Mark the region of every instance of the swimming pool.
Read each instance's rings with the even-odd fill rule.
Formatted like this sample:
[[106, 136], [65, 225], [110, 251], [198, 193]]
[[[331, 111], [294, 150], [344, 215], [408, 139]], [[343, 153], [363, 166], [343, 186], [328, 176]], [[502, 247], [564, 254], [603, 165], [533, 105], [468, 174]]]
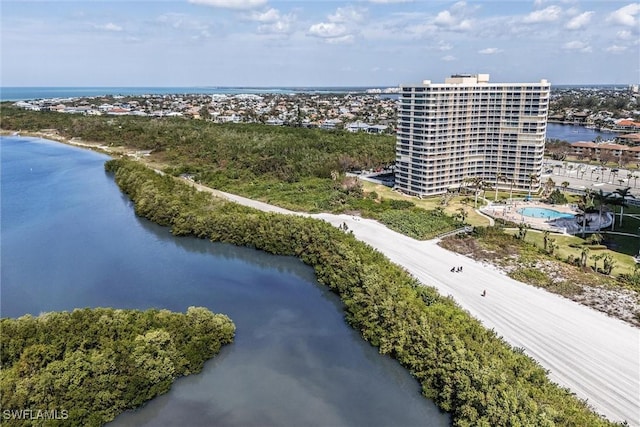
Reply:
[[576, 215], [573, 214], [560, 212], [550, 209], [546, 208], [534, 207], [528, 207], [524, 208], [520, 208], [517, 212], [525, 216], [535, 218], [553, 219], [562, 218], [572, 218]]

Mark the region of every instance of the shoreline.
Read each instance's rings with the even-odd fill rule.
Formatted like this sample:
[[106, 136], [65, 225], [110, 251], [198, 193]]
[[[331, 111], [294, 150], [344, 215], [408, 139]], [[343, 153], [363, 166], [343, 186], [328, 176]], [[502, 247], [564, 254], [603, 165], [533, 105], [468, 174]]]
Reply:
[[[417, 241], [392, 231], [372, 220], [345, 215], [323, 214], [292, 213], [324, 220], [336, 226], [346, 223], [358, 239], [372, 246], [428, 286], [434, 287], [443, 295], [451, 295], [457, 304], [483, 323], [488, 329], [493, 329], [513, 346], [523, 348], [527, 354], [550, 371], [549, 377], [554, 381], [574, 391], [578, 397], [588, 400], [590, 405], [613, 420], [626, 420], [632, 425], [640, 425], [639, 385], [640, 369], [637, 356], [640, 349], [638, 330], [623, 322], [544, 290], [520, 283], [505, 276], [493, 267], [439, 247], [434, 241]], [[239, 203], [262, 210], [283, 213], [292, 212], [271, 205], [212, 189], [198, 184], [198, 188]], [[107, 147], [76, 140], [68, 140], [57, 135], [55, 139], [42, 132], [24, 134], [97, 151]], [[464, 265], [464, 273], [453, 273], [449, 271], [451, 265]], [[484, 288], [488, 293], [486, 298], [479, 295]]]

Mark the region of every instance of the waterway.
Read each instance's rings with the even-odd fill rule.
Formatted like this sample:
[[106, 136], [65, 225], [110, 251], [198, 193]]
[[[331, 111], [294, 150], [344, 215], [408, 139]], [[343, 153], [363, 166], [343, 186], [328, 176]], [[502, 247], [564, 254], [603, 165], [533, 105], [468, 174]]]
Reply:
[[616, 139], [617, 133], [609, 132], [603, 132], [577, 125], [567, 125], [555, 123], [547, 123], [547, 130], [546, 139], [558, 139], [570, 142], [585, 141], [587, 142], [594, 141], [599, 135], [603, 141]]
[[2, 191], [1, 196], [0, 310], [3, 317], [96, 306], [143, 309], [155, 307], [184, 312], [192, 304], [230, 315], [237, 327], [236, 340], [205, 365], [203, 372], [177, 380], [170, 392], [151, 401], [141, 409], [116, 417], [113, 426], [223, 425], [228, 426], [272, 425], [327, 426], [447, 426], [451, 420], [420, 394], [419, 385], [396, 361], [381, 355], [344, 322], [341, 300], [316, 281], [313, 270], [295, 258], [274, 256], [259, 251], [196, 239], [173, 237], [166, 229], [135, 216], [131, 202], [123, 195], [103, 168], [107, 156], [35, 138], [1, 137], [0, 142]]

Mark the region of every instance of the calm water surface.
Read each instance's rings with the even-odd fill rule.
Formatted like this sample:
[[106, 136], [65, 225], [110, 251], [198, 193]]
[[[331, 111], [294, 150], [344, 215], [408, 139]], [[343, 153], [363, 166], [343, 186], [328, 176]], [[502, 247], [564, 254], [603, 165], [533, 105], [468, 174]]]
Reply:
[[603, 140], [613, 140], [617, 135], [617, 133], [609, 132], [601, 132], [594, 129], [590, 129], [583, 126], [568, 125], [553, 123], [547, 123], [547, 130], [546, 139], [558, 139], [570, 142], [584, 141], [587, 142], [594, 141], [599, 135]]
[[119, 416], [112, 425], [119, 426], [223, 425], [228, 426], [442, 426], [449, 425], [449, 417], [420, 395], [419, 385], [394, 360], [381, 356], [344, 323], [341, 301], [316, 281], [312, 270], [296, 259], [269, 255], [258, 251], [189, 238], [175, 238], [165, 229], [135, 216], [132, 205], [102, 168], [106, 156], [38, 139], [3, 137], [0, 141], [1, 168], [1, 315], [7, 317], [92, 306], [146, 309], [153, 306], [182, 312], [193, 304], [230, 315], [237, 327], [236, 342], [224, 348], [220, 355], [206, 364], [202, 373], [177, 380], [171, 391], [138, 410]]

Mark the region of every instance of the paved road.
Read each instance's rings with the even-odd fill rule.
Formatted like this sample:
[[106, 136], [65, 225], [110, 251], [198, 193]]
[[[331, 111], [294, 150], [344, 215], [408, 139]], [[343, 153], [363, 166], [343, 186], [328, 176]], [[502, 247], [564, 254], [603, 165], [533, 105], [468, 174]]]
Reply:
[[[602, 170], [596, 166], [573, 162], [565, 162], [552, 160], [547, 160], [544, 162], [550, 166], [545, 170], [551, 170], [551, 172], [542, 174], [540, 183], [544, 184], [549, 178], [553, 179], [557, 186], [561, 186], [562, 182], [569, 182], [569, 189], [583, 190], [587, 188], [597, 192], [602, 189], [605, 192], [612, 192], [619, 188], [631, 187], [630, 191], [635, 197], [640, 197], [640, 179], [627, 178], [632, 174], [640, 177], [640, 172], [623, 169], [618, 169], [615, 173], [609, 168]], [[567, 167], [563, 167], [566, 163]]]
[[[596, 411], [615, 421], [625, 420], [632, 426], [640, 426], [640, 330], [619, 320], [543, 290], [514, 281], [496, 269], [439, 247], [435, 241], [417, 241], [388, 229], [375, 221], [345, 215], [317, 214], [312, 216], [338, 226], [345, 222], [356, 237], [374, 247], [394, 262], [404, 267], [423, 283], [437, 288], [442, 295], [450, 295], [465, 309], [512, 345], [521, 348], [549, 371], [551, 380], [572, 390], [580, 398], [587, 399]], [[249, 199], [216, 191], [215, 193], [237, 202], [263, 210], [284, 213], [293, 212]], [[450, 273], [451, 266], [463, 266], [463, 273]], [[487, 293], [486, 297], [480, 296], [484, 289]]]

